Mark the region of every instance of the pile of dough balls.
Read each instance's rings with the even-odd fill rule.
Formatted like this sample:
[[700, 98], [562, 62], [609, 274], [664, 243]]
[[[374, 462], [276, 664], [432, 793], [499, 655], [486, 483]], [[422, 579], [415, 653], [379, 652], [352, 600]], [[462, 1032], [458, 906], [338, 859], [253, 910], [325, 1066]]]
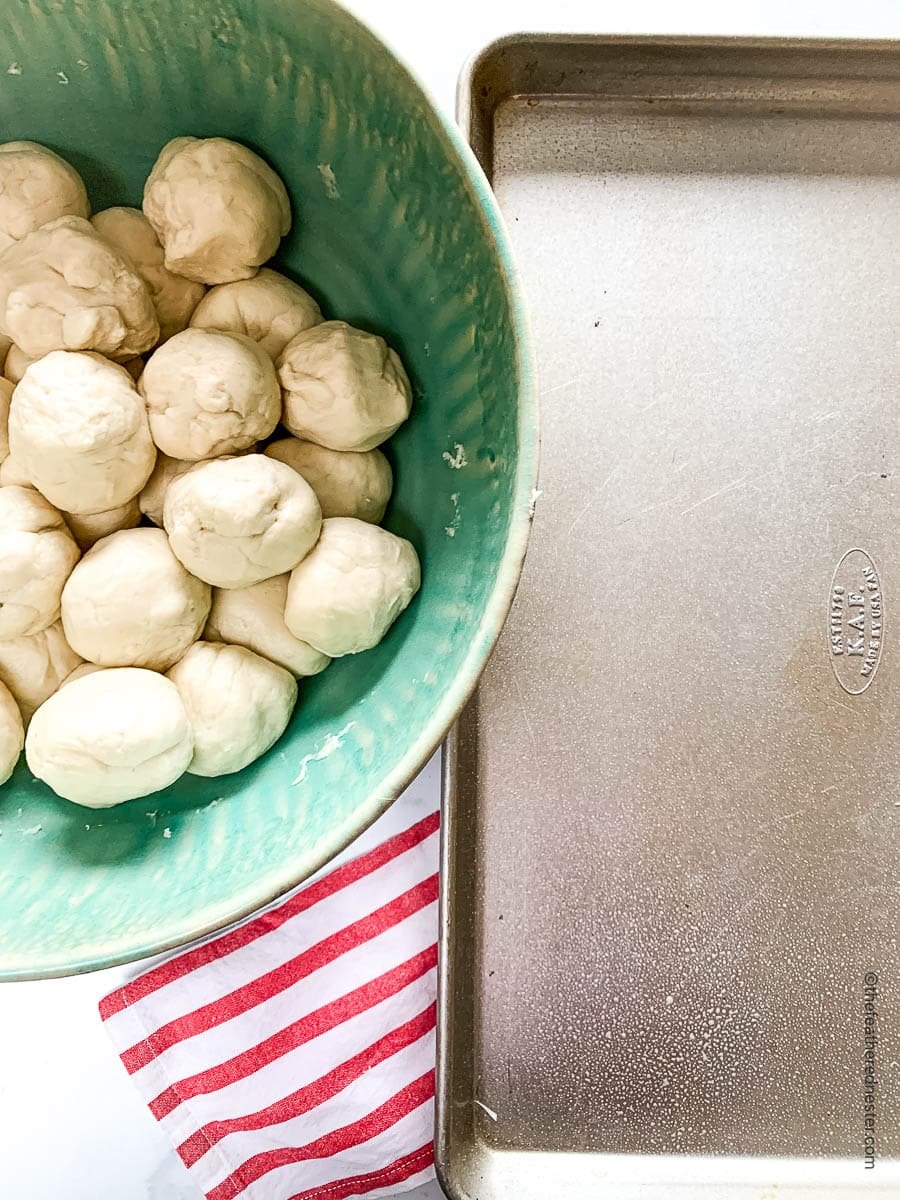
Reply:
[[179, 137], [162, 148], [146, 182], [142, 208], [114, 207], [92, 214], [86, 189], [76, 170], [51, 150], [29, 141], [0, 145], [0, 673], [0, 784], [9, 779], [23, 750], [30, 770], [63, 798], [94, 808], [118, 804], [169, 786], [184, 773], [215, 777], [239, 771], [269, 749], [283, 733], [297, 704], [299, 678], [320, 674], [334, 658], [367, 650], [380, 641], [420, 587], [420, 565], [412, 544], [380, 527], [393, 488], [392, 466], [379, 448], [410, 414], [411, 388], [403, 364], [381, 337], [324, 316], [308, 292], [265, 264], [292, 226], [289, 198], [280, 177], [249, 148], [222, 138]]

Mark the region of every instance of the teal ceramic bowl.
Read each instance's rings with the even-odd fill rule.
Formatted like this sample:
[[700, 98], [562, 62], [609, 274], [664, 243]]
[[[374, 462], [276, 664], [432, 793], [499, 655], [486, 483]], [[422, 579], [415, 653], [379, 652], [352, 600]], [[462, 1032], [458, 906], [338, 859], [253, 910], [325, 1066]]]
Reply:
[[390, 444], [397, 484], [386, 525], [415, 542], [423, 564], [423, 590], [383, 643], [370, 653], [344, 659], [301, 687], [301, 701], [288, 732], [267, 756], [235, 776], [209, 780], [186, 776], [169, 790], [112, 810], [90, 811], [60, 801], [21, 765], [0, 794], [0, 978], [30, 978], [86, 971], [173, 947], [239, 918], [300, 882], [345, 846], [389, 805], [436, 748], [476, 683], [509, 608], [525, 551], [537, 455], [536, 404], [523, 316], [501, 222], [482, 174], [456, 130], [435, 111], [411, 75], [369, 31], [327, 0], [2, 0], [4, 52], [0, 56], [0, 139], [34, 139], [59, 151], [84, 174], [94, 208], [140, 203], [143, 182], [162, 143], [179, 134], [234, 137], [264, 154], [284, 179], [295, 207], [295, 226], [275, 264], [308, 286], [328, 313], [384, 334], [401, 353], [415, 385], [414, 415]]

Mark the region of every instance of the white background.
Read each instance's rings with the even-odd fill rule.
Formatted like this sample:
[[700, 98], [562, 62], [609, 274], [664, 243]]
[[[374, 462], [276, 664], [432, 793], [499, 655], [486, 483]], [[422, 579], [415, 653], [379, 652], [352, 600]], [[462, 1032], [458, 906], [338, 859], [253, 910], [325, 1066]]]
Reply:
[[[200, 1194], [135, 1092], [105, 1037], [96, 1012], [97, 999], [118, 984], [122, 974], [115, 970], [68, 980], [0, 986], [0, 1194], [7, 1200], [201, 1200]], [[448, 112], [453, 110], [456, 80], [465, 58], [494, 38], [513, 31], [707, 33], [900, 37], [900, 0], [683, 0], [608, 0], [449, 0], [444, 4], [419, 0], [352, 0], [349, 6], [398, 51]], [[435, 1184], [414, 1194], [416, 1200], [438, 1200], [441, 1193]]]

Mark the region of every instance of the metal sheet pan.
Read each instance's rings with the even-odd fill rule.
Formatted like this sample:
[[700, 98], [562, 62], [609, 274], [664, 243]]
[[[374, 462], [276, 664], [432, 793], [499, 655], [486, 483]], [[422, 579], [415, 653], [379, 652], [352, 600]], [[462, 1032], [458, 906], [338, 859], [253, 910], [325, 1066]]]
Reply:
[[542, 386], [543, 466], [531, 549], [513, 613], [495, 656], [452, 741], [447, 763], [438, 1101], [438, 1162], [444, 1189], [459, 1200], [562, 1197], [780, 1199], [900, 1195], [900, 439], [900, 45], [613, 39], [508, 38], [477, 57], [462, 80], [459, 113], [505, 211], [532, 306]]

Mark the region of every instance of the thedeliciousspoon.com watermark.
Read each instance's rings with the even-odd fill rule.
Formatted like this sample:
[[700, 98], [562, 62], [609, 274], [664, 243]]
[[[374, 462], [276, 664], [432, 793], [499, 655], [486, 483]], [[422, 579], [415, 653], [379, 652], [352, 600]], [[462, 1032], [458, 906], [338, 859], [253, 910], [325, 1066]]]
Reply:
[[873, 971], [866, 971], [863, 981], [863, 1065], [864, 1169], [874, 1169], [876, 1160], [876, 1102], [877, 1082], [876, 1069], [878, 1038], [877, 1028], [878, 1018], [877, 1000], [878, 996], [878, 974]]

